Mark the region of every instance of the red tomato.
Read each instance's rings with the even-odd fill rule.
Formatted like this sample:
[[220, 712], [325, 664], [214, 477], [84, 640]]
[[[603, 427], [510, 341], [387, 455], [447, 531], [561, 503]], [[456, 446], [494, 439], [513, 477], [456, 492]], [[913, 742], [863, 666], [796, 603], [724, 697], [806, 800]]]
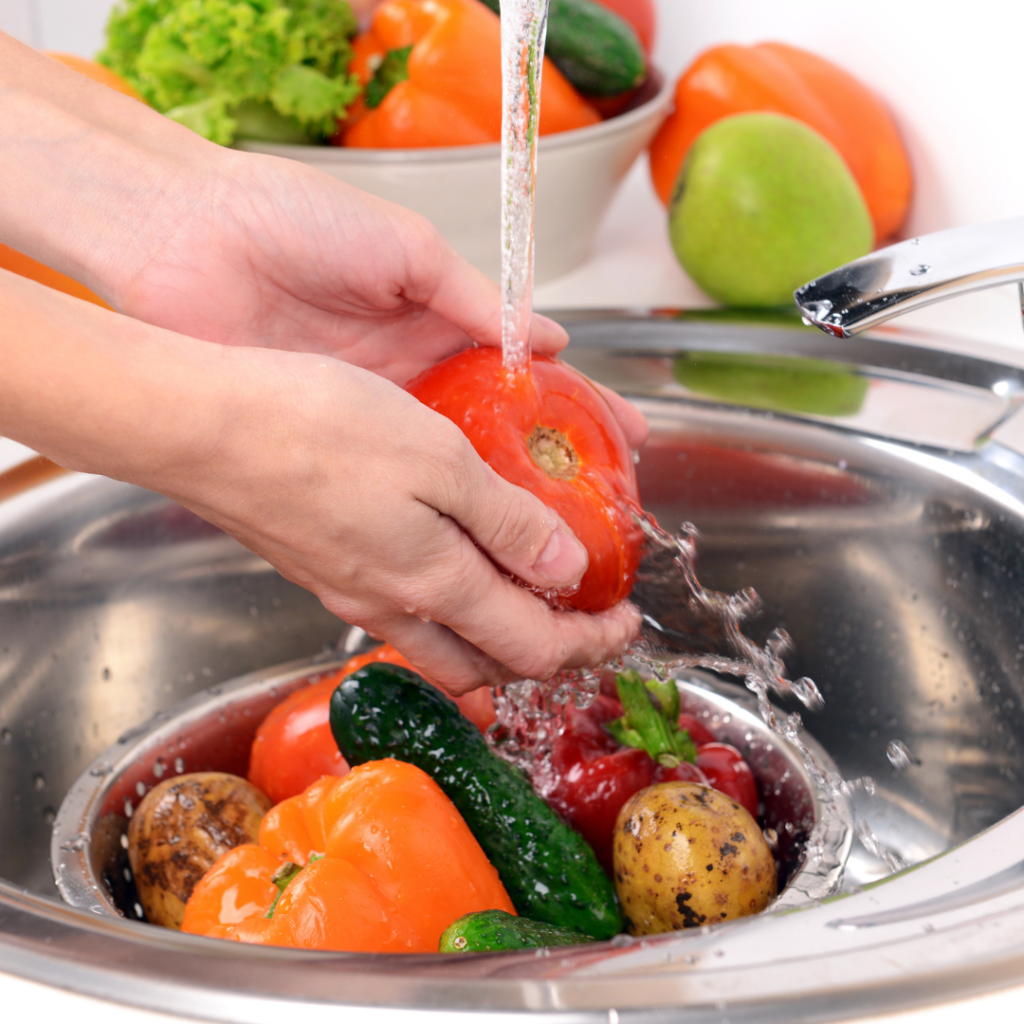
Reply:
[[[248, 779], [266, 794], [275, 804], [303, 792], [324, 775], [343, 776], [349, 771], [349, 765], [339, 751], [329, 725], [329, 704], [331, 695], [342, 679], [370, 662], [384, 662], [415, 670], [405, 658], [388, 643], [369, 652], [352, 658], [340, 669], [318, 683], [294, 692], [271, 711], [258, 728], [251, 750]], [[495, 719], [492, 693], [484, 687], [454, 700], [462, 713], [483, 732]]]
[[715, 742], [698, 746], [697, 765], [706, 776], [713, 787], [739, 803], [748, 810], [756, 820], [759, 800], [756, 781], [751, 769], [737, 749], [728, 744]]
[[655, 0], [596, 0], [596, 2], [617, 14], [633, 26], [639, 37], [645, 51], [648, 56], [652, 54], [655, 40], [657, 20]]
[[559, 605], [587, 611], [604, 611], [630, 594], [642, 552], [642, 536], [631, 516], [640, 507], [635, 472], [630, 449], [607, 402], [585, 377], [551, 356], [534, 356], [531, 373], [508, 374], [503, 368], [501, 351], [493, 348], [476, 348], [458, 353], [421, 374], [407, 388], [416, 398], [459, 425], [481, 457], [505, 479], [530, 491], [563, 518], [590, 554], [590, 564], [576, 593], [558, 598]]

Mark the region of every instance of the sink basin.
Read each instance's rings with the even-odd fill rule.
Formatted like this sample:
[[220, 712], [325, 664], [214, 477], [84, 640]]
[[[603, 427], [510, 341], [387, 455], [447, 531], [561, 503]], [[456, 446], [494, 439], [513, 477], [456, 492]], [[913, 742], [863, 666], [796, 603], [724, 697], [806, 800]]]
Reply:
[[858, 817], [909, 869], [893, 874], [863, 843], [853, 845], [844, 893], [827, 900], [714, 928], [543, 955], [517, 953], [471, 957], [380, 957], [261, 949], [199, 939], [63, 905], [52, 882], [49, 847], [56, 811], [69, 787], [94, 758], [158, 713], [224, 681], [288, 661], [329, 655], [345, 628], [313, 599], [225, 536], [160, 496], [100, 478], [60, 472], [39, 459], [0, 478], [0, 970], [136, 1006], [219, 1020], [268, 1021], [291, 1011], [310, 1019], [381, 1019], [386, 1010], [427, 1018], [438, 1013], [583, 1021], [686, 1019], [696, 1021], [836, 1020], [948, 1000], [1015, 984], [1024, 972], [1024, 754], [1024, 420], [1024, 372], [1013, 366], [935, 351], [916, 337], [884, 328], [853, 340], [830, 339], [785, 318], [667, 312], [564, 315], [573, 340], [569, 361], [639, 402], [654, 430], [638, 466], [644, 506], [669, 530], [691, 520], [700, 533], [698, 570], [703, 585], [730, 592], [753, 585], [765, 608], [748, 630], [760, 643], [779, 625], [794, 638], [789, 675], [814, 677], [827, 702], [822, 712], [803, 712], [805, 725], [848, 778], [871, 776], [876, 792], [855, 797]]

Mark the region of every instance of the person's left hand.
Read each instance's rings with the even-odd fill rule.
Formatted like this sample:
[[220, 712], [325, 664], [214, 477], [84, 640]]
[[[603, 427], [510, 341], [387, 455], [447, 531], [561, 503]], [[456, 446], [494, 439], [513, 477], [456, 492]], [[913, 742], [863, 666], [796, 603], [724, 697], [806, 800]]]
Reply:
[[[127, 315], [207, 341], [327, 354], [370, 370], [401, 385], [426, 368], [471, 344], [501, 345], [499, 287], [463, 259], [424, 217], [352, 188], [298, 162], [212, 148], [217, 151], [212, 171], [192, 177], [170, 192], [174, 200], [156, 211], [146, 230], [153, 243], [144, 262], [128, 276], [113, 300]], [[641, 446], [648, 430], [642, 415], [612, 392], [602, 388], [633, 447]], [[569, 341], [564, 329], [544, 316], [534, 315], [532, 337], [533, 351], [554, 354]], [[211, 198], [200, 202], [189, 193], [200, 186]], [[187, 217], [179, 212], [187, 201]]]

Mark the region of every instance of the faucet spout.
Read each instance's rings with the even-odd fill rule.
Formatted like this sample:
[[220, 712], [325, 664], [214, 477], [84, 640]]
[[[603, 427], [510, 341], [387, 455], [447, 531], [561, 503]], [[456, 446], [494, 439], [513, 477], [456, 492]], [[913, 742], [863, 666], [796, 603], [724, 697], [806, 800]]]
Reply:
[[797, 289], [793, 295], [805, 321], [836, 337], [849, 337], [909, 311], [967, 292], [1024, 280], [1024, 216], [1011, 219], [945, 230], [894, 244], [831, 271]]

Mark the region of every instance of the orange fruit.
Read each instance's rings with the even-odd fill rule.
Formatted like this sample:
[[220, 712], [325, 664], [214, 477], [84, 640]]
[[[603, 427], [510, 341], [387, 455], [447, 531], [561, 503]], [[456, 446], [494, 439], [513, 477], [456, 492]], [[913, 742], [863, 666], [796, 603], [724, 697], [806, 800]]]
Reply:
[[120, 76], [108, 68], [94, 61], [75, 55], [60, 52], [48, 51], [41, 51], [47, 56], [63, 64], [69, 68], [91, 79], [141, 102], [145, 102], [139, 93]]

